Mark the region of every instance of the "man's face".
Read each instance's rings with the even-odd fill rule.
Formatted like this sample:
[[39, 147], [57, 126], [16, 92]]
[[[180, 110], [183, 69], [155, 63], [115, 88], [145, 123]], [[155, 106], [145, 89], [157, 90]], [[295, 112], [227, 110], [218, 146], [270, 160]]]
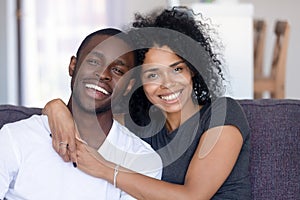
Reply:
[[77, 61], [76, 68], [72, 78], [73, 104], [75, 103], [84, 110], [88, 112], [98, 113], [106, 111], [111, 109], [111, 99], [113, 91], [117, 83], [122, 76], [134, 66], [134, 54], [130, 50], [129, 46], [121, 39], [117, 37], [104, 35], [99, 35], [93, 37], [83, 48]]

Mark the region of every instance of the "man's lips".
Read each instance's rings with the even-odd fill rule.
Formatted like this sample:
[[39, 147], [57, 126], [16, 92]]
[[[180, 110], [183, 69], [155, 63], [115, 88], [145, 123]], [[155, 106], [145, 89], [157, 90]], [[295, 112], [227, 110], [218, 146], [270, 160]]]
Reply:
[[110, 95], [111, 93], [107, 91], [107, 90], [100, 86], [90, 83], [86, 83], [85, 86], [86, 88], [96, 90], [94, 91], [100, 92], [106, 95]]

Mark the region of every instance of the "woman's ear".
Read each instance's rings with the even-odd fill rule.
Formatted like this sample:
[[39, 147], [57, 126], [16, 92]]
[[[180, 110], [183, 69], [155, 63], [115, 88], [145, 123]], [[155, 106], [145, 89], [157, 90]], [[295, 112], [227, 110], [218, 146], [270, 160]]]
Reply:
[[194, 77], [195, 75], [195, 73], [191, 70], [190, 69], [191, 75], [191, 77]]
[[135, 83], [135, 79], [130, 79], [130, 80], [126, 89], [124, 92], [123, 96], [126, 96], [132, 89]]
[[72, 78], [74, 72], [77, 60], [78, 59], [74, 56], [72, 56], [70, 60], [69, 67], [69, 74]]

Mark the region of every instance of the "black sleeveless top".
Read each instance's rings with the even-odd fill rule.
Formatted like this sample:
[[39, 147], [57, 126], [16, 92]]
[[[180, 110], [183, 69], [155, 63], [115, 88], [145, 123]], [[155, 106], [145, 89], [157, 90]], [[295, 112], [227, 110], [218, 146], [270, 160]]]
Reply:
[[205, 104], [198, 113], [194, 115], [178, 128], [169, 134], [164, 125], [166, 121], [158, 117], [151, 118], [151, 124], [146, 127], [137, 129], [128, 116], [125, 119], [125, 124], [131, 131], [135, 133], [152, 146], [152, 147], [161, 157], [164, 165], [162, 177], [162, 180], [173, 183], [180, 184], [184, 184], [185, 176], [190, 162], [198, 145], [200, 138], [205, 131], [216, 126], [229, 125], [233, 125], [239, 129], [243, 138], [243, 145], [237, 161], [230, 175], [219, 189], [212, 199], [251, 199], [251, 189], [249, 177], [250, 129], [245, 115], [241, 107], [234, 99], [227, 97], [223, 97], [213, 101], [215, 102]]

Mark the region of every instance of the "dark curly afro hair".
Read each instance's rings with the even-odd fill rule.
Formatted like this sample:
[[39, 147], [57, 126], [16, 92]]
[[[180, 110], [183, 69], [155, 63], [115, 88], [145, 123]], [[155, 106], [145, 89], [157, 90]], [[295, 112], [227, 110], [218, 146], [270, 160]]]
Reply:
[[[160, 47], [167, 46], [181, 58], [182, 58], [194, 74], [193, 81], [193, 86], [198, 89], [194, 90], [194, 99], [199, 105], [203, 105], [208, 102], [224, 94], [225, 89], [223, 83], [224, 79], [221, 60], [218, 58], [223, 56], [214, 52], [214, 48], [218, 46], [211, 36], [210, 33], [212, 30], [209, 24], [198, 20], [202, 15], [195, 15], [193, 11], [185, 7], [174, 7], [170, 9], [165, 9], [159, 12], [154, 12], [146, 16], [139, 14], [135, 14], [135, 20], [132, 25], [133, 26], [128, 33], [132, 40], [137, 50], [137, 63], [141, 65], [149, 48], [156, 46]], [[129, 103], [129, 112], [132, 119], [138, 126], [145, 126], [151, 122], [150, 115], [152, 116], [150, 109], [152, 105], [145, 95], [141, 81], [138, 77], [136, 86], [133, 90]], [[135, 74], [140, 74], [139, 72]]]

